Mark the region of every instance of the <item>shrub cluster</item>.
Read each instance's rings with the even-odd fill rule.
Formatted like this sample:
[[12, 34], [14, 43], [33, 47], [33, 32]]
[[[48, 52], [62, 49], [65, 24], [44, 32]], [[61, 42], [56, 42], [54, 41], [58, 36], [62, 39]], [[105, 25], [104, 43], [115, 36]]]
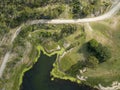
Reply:
[[99, 43], [94, 39], [90, 40], [87, 44], [87, 47], [88, 51], [98, 59], [100, 63], [105, 61], [109, 59], [110, 59], [111, 55], [111, 53], [109, 49], [107, 48], [109, 47], [104, 46], [100, 43]]

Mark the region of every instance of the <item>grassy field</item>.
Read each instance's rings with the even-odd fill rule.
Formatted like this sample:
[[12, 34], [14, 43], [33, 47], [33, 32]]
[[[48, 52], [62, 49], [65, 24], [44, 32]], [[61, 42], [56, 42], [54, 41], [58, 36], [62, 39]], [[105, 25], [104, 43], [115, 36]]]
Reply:
[[[107, 43], [103, 43], [105, 42], [101, 40], [101, 44], [102, 43], [110, 48], [112, 54], [112, 58], [103, 63], [98, 65], [95, 69], [91, 69], [89, 68], [88, 67], [87, 72], [86, 71], [83, 75], [87, 76], [88, 78], [87, 84], [88, 83], [92, 85], [96, 85], [101, 84], [104, 86], [107, 86], [112, 84], [113, 81], [120, 81], [119, 75], [120, 77], [120, 70], [119, 72], [120, 66], [119, 68], [120, 60], [119, 62], [120, 58], [120, 33], [119, 28], [120, 22], [117, 23], [114, 29], [112, 24], [111, 26], [111, 23], [114, 24], [114, 21], [112, 20], [109, 21], [111, 22], [106, 24], [107, 21], [105, 21], [97, 23], [91, 23], [91, 25], [92, 29], [102, 34], [100, 38], [96, 38], [99, 41], [103, 34], [105, 37], [104, 39], [108, 41], [109, 39], [109, 42]], [[94, 38], [96, 37], [92, 37]], [[119, 21], [119, 18], [118, 19]]]
[[[81, 75], [88, 77], [86, 84], [93, 85], [91, 86], [97, 85], [100, 83], [105, 86], [110, 85], [114, 81], [120, 81], [120, 77], [119, 79], [120, 73], [120, 66], [119, 68], [120, 60], [119, 62], [120, 56], [120, 33], [119, 29], [120, 27], [120, 23], [117, 23], [115, 27], [117, 28], [115, 28], [110, 24], [114, 22], [111, 20], [107, 21], [103, 21], [96, 23], [90, 23], [88, 27], [88, 24], [83, 24], [75, 25], [73, 26], [77, 26], [77, 30], [73, 33], [67, 36], [65, 36], [56, 41], [53, 40], [52, 37], [45, 38], [41, 38], [45, 41], [41, 42], [38, 41], [41, 40], [37, 37], [41, 36], [41, 32], [48, 33], [54, 33], [56, 32], [60, 34], [61, 30], [62, 29], [64, 25], [50, 25], [42, 27], [43, 26], [38, 26], [35, 30], [30, 33], [30, 31], [26, 40], [29, 40], [33, 46], [37, 45], [41, 45], [42, 47], [43, 48], [49, 51], [53, 50], [52, 52], [56, 51], [56, 49], [58, 46], [59, 44], [60, 48], [64, 48], [65, 54], [64, 53], [59, 56], [60, 57], [59, 60], [56, 61], [57, 63], [52, 72], [52, 75], [59, 78], [62, 78], [63, 75], [65, 77], [62, 79], [68, 79], [77, 82], [78, 79], [67, 74], [63, 72], [65, 72], [80, 61], [84, 61], [87, 55], [87, 52], [85, 51], [85, 47], [83, 47], [85, 43], [93, 38], [94, 38], [99, 42], [108, 47], [109, 47], [112, 53], [112, 58], [103, 63], [99, 64], [96, 68], [87, 68], [87, 71]], [[8, 79], [7, 78], [5, 79], [4, 83], [6, 82], [10, 85], [6, 88], [12, 87], [11, 88], [17, 88], [18, 83], [17, 82], [19, 79], [20, 75], [18, 75], [23, 69], [26, 65], [27, 64], [28, 66], [34, 63], [32, 62], [34, 61], [28, 59], [27, 58], [22, 67], [17, 67], [17, 69], [15, 71], [15, 68], [11, 70], [13, 74], [11, 74], [13, 76], [6, 76], [9, 75], [9, 74], [5, 75], [5, 77], [8, 77]], [[35, 57], [37, 53], [36, 51], [37, 50], [33, 50], [29, 56], [29, 58], [35, 58]], [[12, 79], [9, 79], [9, 78], [13, 78], [15, 82], [11, 83], [10, 83]], [[20, 48], [21, 47], [16, 47], [16, 50], [19, 50]], [[68, 45], [67, 47], [64, 45], [65, 43]], [[21, 53], [23, 51], [18, 51], [18, 53]], [[33, 41], [35, 42], [35, 40], [37, 41], [36, 43], [33, 43]], [[18, 74], [14, 74], [17, 72], [16, 71], [18, 71]], [[78, 68], [78, 72], [79, 70], [81, 68]], [[20, 64], [19, 62], [18, 60], [18, 64]], [[14, 87], [13, 86], [13, 84], [15, 84]], [[31, 37], [28, 36], [32, 35], [31, 36]], [[79, 51], [82, 50], [82, 52]], [[57, 74], [60, 73], [60, 75]], [[36, 52], [36, 53], [32, 53], [35, 52]], [[57, 72], [56, 74], [54, 73]], [[29, 60], [29, 64], [28, 62]]]
[[[60, 68], [64, 71], [68, 70], [71, 66], [77, 63], [77, 62], [82, 60], [82, 56], [83, 58], [82, 54], [79, 54], [78, 52], [78, 48], [77, 48], [75, 49], [74, 49], [69, 52], [68, 52], [61, 58], [60, 63]], [[80, 60], [80, 59], [81, 59], [81, 60]]]
[[60, 63], [60, 68], [64, 71], [68, 70], [71, 66], [77, 63], [77, 62], [82, 60], [83, 56], [83, 55], [79, 53], [80, 46], [83, 44], [85, 37], [84, 39], [85, 36], [83, 31], [81, 27], [82, 26], [77, 27], [77, 31], [73, 34], [65, 38], [65, 41], [69, 44], [68, 48], [70, 49], [68, 51], [66, 47], [66, 53], [65, 51], [64, 55], [61, 56]]
[[[91, 27], [93, 31], [90, 31], [87, 25], [86, 24], [84, 25], [85, 29], [86, 36], [86, 40], [83, 40], [82, 44], [86, 43], [86, 41], [88, 41], [93, 38], [96, 39], [96, 40], [109, 48], [112, 54], [112, 57], [108, 60], [107, 61], [100, 64], [95, 68], [88, 68], [87, 66], [87, 71], [81, 75], [88, 77], [87, 81], [85, 83], [89, 85], [96, 86], [94, 85], [102, 84], [104, 86], [109, 86], [111, 85], [113, 81], [119, 81], [120, 83], [120, 66], [119, 68], [120, 60], [119, 62], [120, 58], [120, 29], [119, 31], [120, 26], [119, 17], [117, 17], [116, 22], [114, 19], [103, 21], [96, 23], [98, 22], [92, 23], [90, 23], [90, 27]], [[80, 44], [79, 46], [75, 46], [72, 50], [67, 52], [61, 59], [60, 57], [60, 66], [61, 70], [65, 71], [71, 68], [71, 66], [76, 64], [78, 61], [83, 60], [86, 58], [83, 54], [79, 53], [78, 52], [79, 49], [82, 48]], [[64, 39], [71, 43], [69, 44], [76, 42], [78, 40], [76, 39], [74, 39], [75, 35], [77, 36], [80, 32], [76, 32], [74, 36], [74, 34]], [[79, 42], [81, 40], [79, 39], [78, 39]], [[78, 69], [79, 71], [79, 68]]]
[[[93, 30], [93, 31], [88, 30], [91, 28], [86, 28], [86, 23], [82, 24], [72, 25], [78, 28], [77, 29], [74, 33], [73, 33], [69, 35], [59, 37], [59, 38], [59, 40], [53, 40], [52, 35], [49, 37], [40, 38], [42, 34], [40, 34], [41, 32], [46, 33], [50, 33], [52, 34], [56, 32], [58, 36], [59, 36], [60, 32], [61, 32], [62, 28], [68, 26], [62, 25], [51, 25], [47, 24], [47, 25], [44, 24], [34, 25], [29, 28], [25, 28], [30, 26], [25, 26], [25, 27], [24, 31], [17, 37], [13, 44], [13, 48], [6, 68], [4, 72], [3, 77], [0, 81], [0, 89], [1, 90], [1, 88], [5, 88], [5, 90], [16, 90], [20, 87], [18, 87], [20, 76], [24, 69], [24, 68], [29, 67], [34, 64], [34, 59], [38, 53], [36, 49], [34, 48], [38, 45], [41, 45], [42, 49], [45, 49], [47, 55], [51, 55], [51, 53], [55, 53], [61, 49], [61, 53], [64, 51], [67, 52], [63, 57], [61, 56], [57, 69], [59, 69], [63, 70], [63, 72], [59, 72], [62, 74], [57, 78], [62, 78], [62, 75], [64, 75], [64, 79], [68, 79], [76, 82], [78, 79], [64, 73], [65, 70], [66, 71], [69, 69], [79, 61], [81, 61], [85, 59], [86, 58], [82, 52], [80, 54], [79, 50], [82, 49], [84, 52], [84, 50], [82, 46], [89, 40], [93, 38], [94, 38], [98, 41], [107, 46], [111, 49], [113, 57], [108, 61], [104, 63], [99, 65], [95, 70], [93, 69], [88, 68], [87, 72], [84, 73], [85, 76], [88, 76], [88, 83], [95, 85], [101, 82], [107, 83], [107, 85], [109, 81], [110, 83], [114, 80], [116, 80], [120, 81], [119, 75], [119, 71], [120, 67], [119, 68], [120, 60], [119, 62], [120, 48], [120, 18], [115, 17], [115, 19], [113, 20], [108, 20], [101, 22], [90, 23], [90, 25]], [[22, 1], [20, 5], [16, 5], [16, 3], [10, 2], [11, 4], [7, 5], [2, 5], [1, 9], [3, 13], [0, 18], [2, 19], [1, 26], [9, 28], [10, 30], [6, 32], [4, 28], [3, 27], [3, 31], [2, 28], [0, 32], [5, 34], [0, 34], [0, 39], [1, 41], [3, 37], [3, 41], [0, 47], [0, 54], [1, 58], [0, 65], [2, 61], [5, 54], [11, 46], [9, 43], [11, 37], [15, 31], [17, 26], [26, 22], [27, 21], [34, 19], [42, 19], [40, 18], [49, 19], [55, 18], [64, 19], [72, 19], [74, 15], [73, 10], [73, 6], [68, 3], [64, 2], [64, 0], [59, 0], [59, 2], [47, 4], [45, 4], [41, 7], [42, 6], [32, 7], [28, 6], [28, 4], [23, 2]], [[84, 14], [86, 13], [85, 17], [90, 17], [92, 12], [92, 9], [88, 6], [91, 5], [91, 4], [83, 0], [80, 0], [82, 5], [80, 7], [83, 6], [85, 10]], [[98, 9], [95, 11], [99, 11], [101, 7], [102, 8], [108, 8], [104, 5], [100, 6], [102, 5], [97, 6], [93, 6]], [[25, 42], [29, 42], [31, 46], [30, 48]], [[64, 46], [65, 43], [67, 43], [68, 47]], [[102, 72], [100, 76], [97, 73]], [[75, 14], [79, 14], [79, 10], [78, 12]], [[58, 48], [60, 45], [60, 49], [56, 49]], [[6, 3], [7, 4], [9, 2], [5, 1]], [[81, 17], [82, 16], [78, 16], [77, 18]], [[15, 29], [10, 29], [10, 28], [14, 28]], [[59, 73], [55, 74], [54, 72], [55, 75], [59, 74]], [[79, 9], [79, 5], [77, 6]], [[112, 72], [112, 76], [110, 76], [111, 74]], [[89, 13], [85, 12], [88, 11]]]

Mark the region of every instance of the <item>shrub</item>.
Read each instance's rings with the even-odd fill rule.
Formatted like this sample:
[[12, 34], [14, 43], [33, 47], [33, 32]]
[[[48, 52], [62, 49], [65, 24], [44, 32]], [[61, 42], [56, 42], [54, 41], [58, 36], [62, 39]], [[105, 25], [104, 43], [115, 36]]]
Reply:
[[86, 59], [85, 63], [86, 67], [94, 68], [95, 67], [98, 65], [99, 61], [95, 56], [90, 56]]
[[82, 69], [84, 66], [84, 62], [82, 61], [78, 61], [78, 62], [70, 67], [66, 72], [68, 74], [72, 76], [77, 77], [75, 76], [79, 73], [79, 69]]
[[109, 47], [104, 46], [100, 43], [99, 43], [94, 39], [90, 40], [87, 44], [87, 46], [88, 52], [95, 56], [98, 60], [99, 58], [99, 61], [100, 63], [105, 61], [111, 58], [111, 53], [109, 49], [107, 48]]

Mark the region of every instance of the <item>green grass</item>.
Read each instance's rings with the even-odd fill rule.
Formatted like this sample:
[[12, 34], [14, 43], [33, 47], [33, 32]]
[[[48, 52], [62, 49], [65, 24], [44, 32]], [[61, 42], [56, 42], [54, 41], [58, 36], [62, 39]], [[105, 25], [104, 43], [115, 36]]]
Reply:
[[63, 57], [60, 61], [60, 66], [63, 71], [65, 71], [69, 69], [70, 67], [76, 63], [74, 59], [73, 61], [71, 58], [72, 57], [67, 56]]
[[58, 44], [55, 42], [51, 40], [47, 41], [43, 43], [42, 42], [42, 46], [44, 46], [44, 49], [49, 52], [57, 50]]
[[[108, 45], [112, 51], [112, 55], [113, 55], [111, 59], [106, 62], [103, 63], [99, 65], [94, 69], [88, 68], [86, 73], [82, 74], [88, 77], [88, 79], [87, 83], [91, 84], [93, 86], [97, 85], [100, 83], [102, 83], [102, 85], [109, 85], [114, 81], [120, 81], [120, 65], [119, 67], [120, 63], [120, 36], [119, 23], [118, 25], [118, 29], [115, 31], [110, 31], [112, 30], [111, 27], [110, 27], [102, 22], [100, 23], [92, 23], [90, 24], [93, 29], [93, 32], [92, 32], [93, 38], [97, 38], [93, 35], [94, 34], [94, 31], [99, 33], [96, 33], [96, 36], [98, 36], [98, 39], [102, 37], [103, 36], [107, 36], [108, 40], [110, 40], [114, 43], [110, 44], [108, 42]], [[80, 42], [80, 45], [75, 45], [75, 46], [71, 51], [71, 52], [66, 53], [60, 60], [59, 66], [58, 64], [55, 65], [58, 65], [54, 67], [52, 74], [55, 77], [60, 78], [63, 76], [65, 77], [62, 79], [70, 79], [71, 77], [71, 80], [76, 81], [77, 78], [74, 78], [71, 76], [64, 75], [66, 74], [63, 72], [66, 71], [72, 66], [76, 64], [77, 62], [85, 59], [85, 57], [82, 52], [78, 52], [81, 47], [83, 51], [85, 51], [82, 46], [86, 41], [84, 37], [86, 36], [84, 35], [76, 39], [75, 37], [76, 37], [82, 34], [85, 34], [85, 32], [82, 32], [81, 28], [81, 24], [79, 28], [78, 26], [78, 30], [73, 34], [66, 37], [60, 41], [56, 42], [55, 42], [50, 38], [48, 42], [47, 41], [47, 40], [41, 43], [38, 44], [42, 45], [38, 47], [38, 49], [44, 51], [44, 55], [45, 54], [49, 56], [57, 53], [58, 55], [62, 54], [65, 50], [68, 51], [62, 47], [61, 48], [61, 50], [57, 51], [55, 51], [52, 49], [56, 49], [56, 48], [59, 44], [62, 44], [60, 46], [65, 43], [62, 42], [66, 41], [70, 43], [68, 44], [74, 44], [72, 43]], [[16, 90], [18, 83], [18, 82], [20, 75], [17, 75], [22, 72], [23, 68], [25, 68], [24, 64], [23, 66], [21, 65], [22, 68], [17, 68], [14, 72], [15, 75], [11, 76], [12, 79], [8, 80], [9, 81], [8, 84], [11, 85], [10, 81], [11, 82], [15, 83], [14, 84], [13, 90]], [[51, 32], [51, 33], [57, 30], [59, 30], [56, 32], [59, 32], [62, 25], [58, 25], [58, 29], [56, 24], [54, 27], [53, 25], [51, 30], [51, 28], [44, 32]], [[33, 53], [37, 50], [32, 50], [32, 52], [30, 55], [31, 60], [34, 59], [37, 53]], [[39, 31], [35, 31], [32, 35], [37, 37]], [[45, 52], [45, 50], [43, 49], [52, 50], [54, 51], [53, 52], [49, 53]], [[59, 68], [64, 71], [60, 72], [59, 69]], [[112, 38], [109, 37], [109, 35], [112, 35]], [[40, 30], [42, 31], [47, 30], [45, 29]], [[7, 88], [8, 89], [10, 86], [7, 87]], [[105, 40], [107, 39], [105, 38], [104, 38]], [[57, 29], [52, 29], [55, 28]], [[109, 33], [112, 32], [111, 34]], [[85, 37], [88, 38], [90, 37]], [[34, 43], [33, 45], [35, 46]], [[31, 65], [30, 62], [29, 64]], [[12, 81], [14, 80], [15, 82]], [[41, 29], [37, 29], [39, 30]], [[11, 71], [13, 71], [12, 69]], [[86, 33], [87, 35], [87, 32]], [[32, 55], [33, 54], [33, 57]], [[16, 73], [18, 74], [15, 74]]]
[[[101, 35], [107, 36], [107, 39], [113, 42], [112, 43], [111, 45], [109, 42], [106, 44], [110, 49], [112, 54], [112, 58], [103, 63], [99, 64], [95, 69], [92, 69], [88, 68], [86, 73], [82, 74], [88, 77], [87, 83], [88, 83], [93, 86], [98, 85], [100, 83], [104, 86], [110, 86], [113, 82], [114, 81], [120, 81], [120, 70], [119, 72], [120, 68], [120, 59], [119, 61], [120, 57], [120, 39], [119, 22], [117, 26], [118, 26], [117, 29], [112, 29], [112, 28], [109, 24], [107, 25], [103, 23], [105, 22], [99, 23], [100, 22], [96, 23], [91, 23], [92, 28], [95, 30], [98, 30], [96, 31], [101, 33]], [[106, 41], [106, 38], [105, 39]]]
[[111, 29], [109, 26], [101, 22], [102, 23], [92, 23], [90, 24], [93, 30], [97, 31], [102, 33], [103, 35], [108, 36], [110, 34], [108, 34]]
[[67, 53], [61, 58], [60, 63], [60, 67], [63, 71], [67, 71], [66, 70], [70, 69], [71, 66], [77, 63], [77, 62], [82, 60], [83, 55], [78, 53], [78, 51], [79, 47], [76, 48], [72, 50], [72, 51]]

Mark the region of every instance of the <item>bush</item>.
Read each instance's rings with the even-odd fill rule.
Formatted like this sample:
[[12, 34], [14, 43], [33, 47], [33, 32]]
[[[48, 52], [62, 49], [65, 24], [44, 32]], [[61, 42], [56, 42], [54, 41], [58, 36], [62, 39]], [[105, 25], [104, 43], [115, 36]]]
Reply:
[[100, 63], [105, 61], [111, 58], [111, 53], [109, 49], [107, 48], [109, 47], [102, 46], [102, 44], [97, 42], [95, 39], [90, 40], [87, 44], [87, 46], [88, 52], [89, 52], [93, 55], [98, 59], [99, 59], [99, 61]]
[[60, 32], [62, 37], [63, 37], [73, 34], [77, 29], [77, 27], [72, 25], [66, 25], [62, 28], [61, 32]]
[[89, 56], [85, 62], [86, 67], [94, 68], [95, 67], [98, 65], [99, 61], [95, 56]]
[[77, 77], [75, 76], [79, 73], [79, 69], [82, 69], [84, 66], [84, 62], [80, 61], [78, 61], [78, 62], [70, 67], [66, 72], [68, 74], [72, 76]]

